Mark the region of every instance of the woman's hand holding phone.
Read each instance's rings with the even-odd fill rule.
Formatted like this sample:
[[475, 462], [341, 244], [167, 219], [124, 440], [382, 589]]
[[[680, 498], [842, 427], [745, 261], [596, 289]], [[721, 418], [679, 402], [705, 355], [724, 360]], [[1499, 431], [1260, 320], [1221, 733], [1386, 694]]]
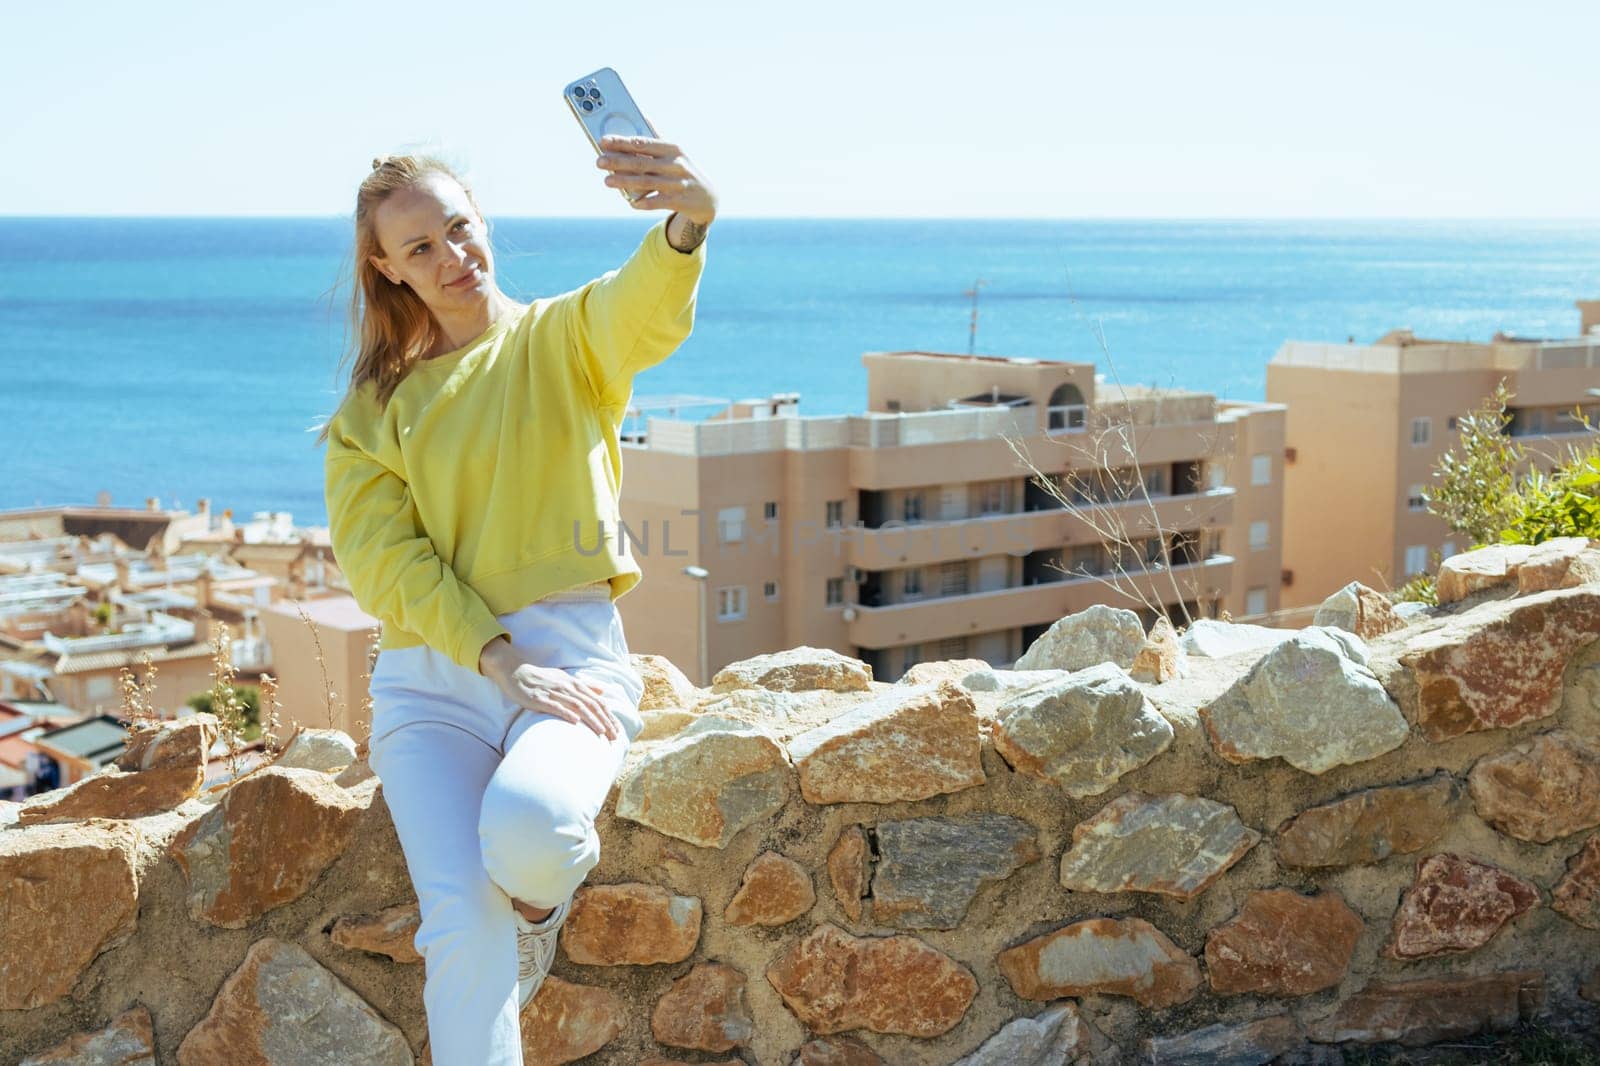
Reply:
[[693, 240], [678, 241], [669, 229], [668, 238], [677, 247], [697, 245], [717, 213], [717, 198], [703, 176], [676, 144], [650, 137], [606, 135], [599, 142], [601, 153], [597, 158], [597, 166], [609, 172], [604, 184], [632, 193], [631, 206], [641, 210], [673, 210], [685, 224], [686, 237], [693, 235]]

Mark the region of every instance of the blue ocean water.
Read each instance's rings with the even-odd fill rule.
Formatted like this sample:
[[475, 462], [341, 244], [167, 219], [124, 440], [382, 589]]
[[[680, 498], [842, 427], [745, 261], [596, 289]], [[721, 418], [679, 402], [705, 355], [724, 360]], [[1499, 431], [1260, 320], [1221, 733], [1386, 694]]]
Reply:
[[[671, 360], [639, 377], [635, 394], [687, 392], [734, 399], [797, 390], [803, 414], [852, 414], [865, 405], [864, 351], [912, 348], [965, 352], [968, 344], [969, 288], [982, 277], [978, 352], [1087, 361], [1125, 382], [1197, 388], [1235, 399], [1264, 399], [1265, 363], [1285, 339], [1370, 341], [1397, 325], [1435, 336], [1484, 340], [1498, 330], [1533, 336], [1568, 336], [1577, 330], [1574, 299], [1600, 297], [1600, 223], [1294, 222], [766, 221], [727, 219], [714, 227], [695, 334]], [[140, 505], [148, 495], [189, 508], [202, 495], [236, 512], [291, 510], [300, 524], [324, 523], [320, 453], [307, 429], [332, 409], [344, 386], [334, 375], [343, 343], [346, 291], [338, 285], [351, 234], [345, 219], [64, 219], [0, 218], [0, 421], [9, 460], [0, 476], [0, 507], [89, 502], [103, 489], [119, 504]], [[637, 217], [614, 220], [497, 219], [495, 237], [502, 286], [521, 299], [565, 290], [621, 263], [649, 223]]]

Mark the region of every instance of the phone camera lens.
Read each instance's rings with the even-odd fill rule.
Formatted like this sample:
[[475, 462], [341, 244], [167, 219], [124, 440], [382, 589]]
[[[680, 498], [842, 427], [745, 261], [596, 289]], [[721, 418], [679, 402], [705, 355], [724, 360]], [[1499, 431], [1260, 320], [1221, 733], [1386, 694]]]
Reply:
[[592, 112], [596, 105], [591, 101], [586, 99], [581, 102], [582, 107], [585, 112]]
[[586, 90], [581, 86], [573, 88], [572, 92], [574, 96], [581, 99], [586, 95]]

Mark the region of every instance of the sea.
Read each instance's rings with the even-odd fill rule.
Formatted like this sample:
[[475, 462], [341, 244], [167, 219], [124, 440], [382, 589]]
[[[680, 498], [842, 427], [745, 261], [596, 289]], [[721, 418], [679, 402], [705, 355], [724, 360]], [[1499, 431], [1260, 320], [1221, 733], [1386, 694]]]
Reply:
[[[1600, 297], [1600, 222], [771, 220], [720, 219], [713, 227], [693, 335], [672, 358], [635, 380], [635, 398], [680, 394], [731, 400], [797, 391], [802, 415], [860, 413], [866, 402], [864, 352], [910, 349], [1094, 362], [1109, 381], [1211, 391], [1227, 399], [1264, 400], [1266, 362], [1286, 340], [1370, 342], [1396, 326], [1434, 337], [1485, 340], [1497, 332], [1562, 338], [1577, 333], [1576, 299]], [[26, 218], [0, 219], [0, 508], [92, 503], [104, 492], [116, 504], [189, 508], [202, 496], [238, 515], [287, 510], [300, 525], [325, 524], [321, 458], [312, 429], [333, 410], [349, 376], [338, 367], [346, 338], [351, 222], [345, 218]], [[492, 220], [499, 278], [508, 294], [524, 300], [569, 289], [619, 265], [638, 244], [649, 219], [608, 220], [509, 218]]]

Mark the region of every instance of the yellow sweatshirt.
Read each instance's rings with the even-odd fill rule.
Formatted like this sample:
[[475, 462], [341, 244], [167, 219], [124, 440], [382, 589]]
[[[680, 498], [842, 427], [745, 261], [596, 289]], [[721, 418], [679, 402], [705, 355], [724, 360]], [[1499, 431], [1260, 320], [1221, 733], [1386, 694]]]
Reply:
[[427, 644], [476, 674], [483, 645], [506, 630], [496, 618], [554, 592], [599, 580], [610, 580], [613, 601], [639, 582], [642, 570], [617, 539], [622, 468], [618, 436], [635, 373], [666, 359], [690, 334], [705, 244], [686, 255], [667, 244], [664, 221], [653, 226], [624, 265], [594, 281], [505, 317], [461, 348], [414, 365], [381, 410], [371, 382], [349, 395], [331, 421], [324, 469], [332, 549], [362, 609], [383, 621], [382, 649]]

